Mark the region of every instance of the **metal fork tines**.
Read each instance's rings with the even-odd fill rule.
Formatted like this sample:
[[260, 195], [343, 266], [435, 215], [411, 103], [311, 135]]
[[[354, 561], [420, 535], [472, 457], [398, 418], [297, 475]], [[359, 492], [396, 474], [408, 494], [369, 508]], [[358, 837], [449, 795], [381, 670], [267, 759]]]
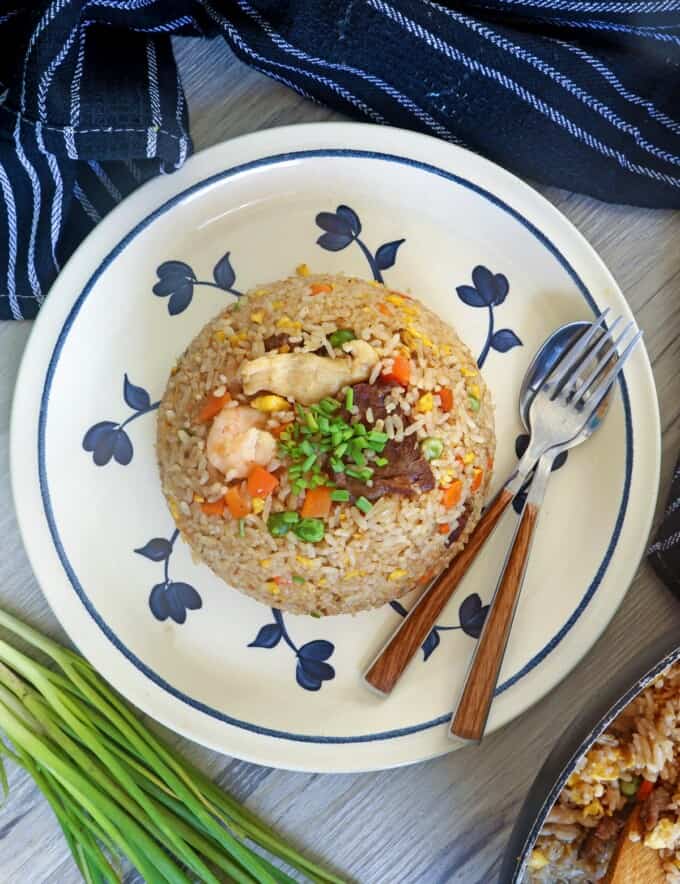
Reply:
[[[614, 320], [607, 329], [603, 325], [608, 311], [604, 312], [591, 327], [576, 343], [548, 378], [542, 389], [537, 392], [530, 413], [532, 432], [537, 442], [542, 438], [549, 437], [553, 445], [566, 442], [580, 432], [595, 411], [642, 336], [642, 331], [636, 331], [634, 322], [629, 322], [616, 338], [613, 334], [620, 324], [621, 317]], [[624, 348], [619, 354], [619, 348], [625, 344]]]

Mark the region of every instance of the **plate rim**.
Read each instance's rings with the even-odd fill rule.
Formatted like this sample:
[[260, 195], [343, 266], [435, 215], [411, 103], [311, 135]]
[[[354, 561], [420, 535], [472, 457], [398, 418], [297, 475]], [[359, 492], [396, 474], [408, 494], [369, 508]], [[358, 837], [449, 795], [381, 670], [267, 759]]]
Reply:
[[[263, 165], [273, 165], [291, 159], [304, 159], [314, 156], [346, 156], [385, 160], [408, 164], [430, 173], [434, 173], [473, 190], [509, 214], [523, 225], [558, 261], [564, 270], [568, 273], [583, 296], [590, 309], [594, 309], [596, 303], [588, 288], [570, 262], [548, 236], [521, 212], [491, 191], [469, 179], [421, 159], [416, 159], [403, 153], [397, 154], [388, 152], [389, 141], [384, 150], [364, 149], [357, 147], [322, 147], [318, 145], [306, 150], [290, 150], [273, 154], [269, 151], [257, 159], [230, 165], [227, 156], [221, 169], [212, 175], [199, 177], [187, 188], [178, 180], [171, 196], [163, 201], [152, 211], [140, 212], [135, 204], [133, 213], [135, 218], [143, 217], [132, 225], [126, 222], [124, 235], [116, 234], [114, 247], [107, 250], [103, 258], [94, 260], [87, 254], [84, 264], [95, 265], [95, 270], [87, 272], [87, 284], [76, 287], [74, 296], [68, 298], [68, 291], [61, 297], [66, 313], [65, 322], [57, 324], [57, 342], [50, 336], [49, 363], [42, 395], [39, 421], [41, 446], [43, 442], [44, 422], [43, 401], [50, 388], [52, 375], [64, 339], [80, 307], [100, 276], [130, 242], [159, 217], [192, 195], [209, 187], [216, 182]], [[213, 709], [175, 688], [134, 655], [113, 632], [96, 610], [86, 593], [83, 593], [93, 610], [89, 608], [76, 586], [58, 548], [67, 579], [90, 617], [113, 645], [137, 670], [143, 678], [151, 679], [159, 688], [181, 702], [186, 703], [194, 710], [210, 716], [222, 723], [276, 740], [277, 744], [293, 742], [339, 746], [398, 739], [409, 735], [426, 732], [448, 718], [444, 716], [419, 724], [388, 731], [345, 737], [336, 737], [294, 734], [244, 722]], [[592, 598], [601, 580], [600, 572], [605, 573], [617, 546], [622, 525], [629, 510], [628, 497], [633, 466], [632, 459], [635, 448], [635, 440], [629, 437], [626, 446], [626, 479], [617, 521], [598, 572], [569, 618], [554, 637], [521, 669], [507, 680], [502, 689], [506, 689], [534, 668], [548, 655], [571, 628]], [[38, 575], [31, 549], [32, 541], [24, 530], [24, 520], [20, 513], [19, 497], [16, 493], [19, 472], [14, 469], [18, 459], [14, 456], [19, 447], [19, 416], [21, 393], [24, 387], [24, 368], [37, 346], [36, 342], [39, 337], [34, 331], [26, 348], [18, 378], [12, 412], [11, 433], [11, 464], [12, 484], [21, 532], [39, 583], [44, 586]], [[331, 129], [351, 130], [350, 136], [358, 130], [380, 130], [381, 135], [385, 135], [385, 129], [368, 125], [348, 124], [312, 124], [305, 126], [294, 126], [248, 135], [230, 142], [224, 142], [196, 155], [189, 161], [191, 173], [199, 164], [201, 157], [211, 152], [228, 152], [235, 141], [242, 142], [255, 139], [263, 140], [265, 136], [274, 141], [279, 141], [281, 134], [295, 134], [299, 143], [300, 129], [313, 130], [315, 135], [322, 129], [326, 132]], [[482, 160], [490, 174], [502, 174], [509, 177], [515, 186], [532, 197], [535, 203], [531, 208], [537, 211], [544, 210], [546, 206], [557, 215], [564, 231], [565, 226], [578, 236], [592, 261], [594, 258], [611, 280], [611, 276], [597, 254], [565, 217], [543, 197], [526, 184], [488, 161]], [[65, 278], [72, 265], [87, 249], [90, 238], [105, 225], [112, 228], [116, 219], [111, 216], [124, 206], [120, 205], [90, 235], [79, 247], [60, 275]], [[458, 153], [458, 161], [452, 164], [461, 167], [460, 151], [463, 155], [462, 166], [469, 157], [469, 152], [446, 145], [434, 139], [396, 130], [396, 134], [428, 142], [433, 141], [439, 146], [452, 149], [451, 160], [455, 160]], [[644, 380], [653, 401], [658, 422], [658, 405], [648, 360], [645, 352], [645, 364], [648, 376]], [[627, 432], [632, 437], [632, 416], [624, 382], [622, 383]], [[151, 189], [159, 180], [155, 179], [125, 200], [127, 204], [133, 199], [142, 206], [141, 193]], [[657, 480], [659, 468], [660, 434], [656, 433], [657, 443], [654, 450]], [[49, 491], [43, 488], [42, 465], [39, 460], [41, 493], [43, 500], [49, 500]], [[622, 592], [602, 626], [602, 630], [618, 608], [623, 596]], [[40, 322], [47, 313], [43, 311], [35, 328], [47, 327], [48, 321]], [[54, 610], [65, 629], [65, 612]], [[569, 664], [558, 680], [564, 678], [578, 661]], [[625, 301], [619, 287], [612, 280], [614, 292]], [[176, 722], [169, 722], [165, 716], [163, 722], [176, 729]], [[50, 542], [56, 542], [49, 524]], [[535, 703], [552, 686], [541, 692]], [[51, 593], [44, 590], [49, 602], [51, 598]], [[472, 155], [478, 163], [481, 158]], [[658, 480], [654, 485], [658, 490]]]

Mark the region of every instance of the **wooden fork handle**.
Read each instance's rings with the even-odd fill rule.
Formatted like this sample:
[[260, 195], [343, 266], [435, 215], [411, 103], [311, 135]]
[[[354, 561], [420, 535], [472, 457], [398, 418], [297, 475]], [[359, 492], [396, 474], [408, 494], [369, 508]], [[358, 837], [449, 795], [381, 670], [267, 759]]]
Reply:
[[520, 593], [539, 507], [529, 500], [525, 505], [502, 576], [497, 587], [483, 630], [468, 672], [462, 694], [450, 725], [451, 735], [467, 741], [478, 742], [482, 739], [510, 632], [517, 601]]
[[365, 672], [364, 679], [369, 686], [384, 695], [390, 693], [434, 625], [446, 604], [479, 552], [513, 497], [513, 492], [504, 487], [487, 508], [464, 548], [413, 607]]

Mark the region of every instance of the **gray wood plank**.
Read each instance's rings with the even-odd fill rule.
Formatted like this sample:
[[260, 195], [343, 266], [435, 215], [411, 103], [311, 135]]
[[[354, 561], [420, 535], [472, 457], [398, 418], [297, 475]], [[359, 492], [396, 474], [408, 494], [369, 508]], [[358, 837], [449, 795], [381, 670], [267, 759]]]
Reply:
[[[540, 764], [559, 735], [580, 708], [583, 694], [604, 686], [619, 666], [663, 629], [680, 624], [680, 606], [643, 563], [617, 615], [591, 652], [551, 695], [484, 743], [482, 748], [468, 748], [450, 756], [395, 771], [346, 776], [310, 775], [272, 770], [220, 756], [165, 732], [168, 738], [235, 795], [264, 816], [283, 833], [351, 879], [366, 884], [397, 882], [486, 884], [493, 880], [514, 816]], [[663, 501], [680, 443], [680, 298], [680, 213], [658, 212], [602, 204], [578, 195], [543, 187], [544, 194], [564, 212], [598, 250], [622, 286], [644, 330], [659, 392], [663, 430], [662, 497]], [[269, 126], [341, 118], [327, 109], [314, 105], [239, 63], [221, 41], [175, 41], [190, 108], [192, 133], [198, 149], [228, 138]], [[74, 884], [80, 879], [50, 811], [26, 775], [11, 770], [12, 799], [0, 810], [0, 884]], [[52, 635], [66, 640], [32, 576], [18, 533], [9, 492], [8, 441], [9, 407], [17, 365], [29, 330], [28, 324], [3, 324], [0, 333], [0, 602]]]

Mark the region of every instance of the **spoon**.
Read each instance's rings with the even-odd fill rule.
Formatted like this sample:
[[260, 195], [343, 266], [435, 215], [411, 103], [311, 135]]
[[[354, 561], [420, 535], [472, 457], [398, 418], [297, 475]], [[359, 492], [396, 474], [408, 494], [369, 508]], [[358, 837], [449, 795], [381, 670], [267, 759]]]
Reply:
[[[515, 472], [488, 506], [464, 548], [448, 568], [429, 585], [371, 663], [364, 674], [364, 679], [368, 687], [385, 696], [389, 695], [434, 625], [448, 601], [515, 495], [521, 490], [534, 463], [525, 471], [521, 462]], [[520, 415], [525, 428], [529, 429], [529, 410], [536, 392], [543, 384], [551, 371], [592, 324], [587, 322], [574, 322], [558, 328], [542, 345], [526, 371], [520, 391], [519, 402]]]
[[630, 841], [629, 834], [640, 830], [640, 822], [639, 818], [640, 806], [639, 801], [631, 812], [623, 829], [620, 834], [605, 877], [602, 884], [657, 884], [662, 884], [666, 879], [659, 852], [645, 846], [642, 838], [636, 841]]
[[[539, 460], [527, 499], [523, 509], [477, 645], [473, 654], [461, 695], [451, 720], [449, 736], [469, 742], [478, 742], [482, 739], [526, 572], [530, 551], [541, 506], [555, 459], [561, 453], [586, 441], [600, 426], [607, 410], [612, 385], [641, 337], [641, 332], [635, 333], [619, 356], [617, 348], [635, 325], [630, 322], [616, 340], [612, 340], [612, 333], [621, 320], [621, 316], [606, 330], [598, 329], [586, 356], [565, 380], [548, 381], [532, 399], [529, 410], [529, 422], [532, 433], [530, 445], [545, 432], [549, 437], [564, 415], [582, 408], [591, 415], [570, 438], [564, 433], [559, 443], [544, 451]], [[567, 354], [557, 371], [574, 360]], [[578, 348], [578, 341], [572, 345], [574, 353]]]

